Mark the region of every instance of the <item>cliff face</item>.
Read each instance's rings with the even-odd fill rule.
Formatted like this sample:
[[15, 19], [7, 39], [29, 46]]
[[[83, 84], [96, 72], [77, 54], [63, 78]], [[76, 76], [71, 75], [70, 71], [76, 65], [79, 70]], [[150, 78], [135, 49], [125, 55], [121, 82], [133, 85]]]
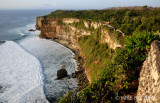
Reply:
[[140, 103], [159, 103], [160, 99], [160, 42], [156, 40], [157, 41], [152, 42], [150, 51], [147, 58], [143, 64], [142, 69], [140, 73], [139, 85], [137, 95], [138, 95], [138, 99], [137, 102]]
[[[149, 103], [152, 102], [158, 103], [160, 100], [159, 95], [160, 97], [160, 43], [159, 41], [155, 41], [151, 44], [151, 48], [147, 58], [143, 64], [142, 69], [140, 73], [139, 84], [137, 94], [137, 101], [138, 103], [147, 102]], [[78, 39], [79, 38], [84, 35], [91, 35], [92, 31], [85, 29], [79, 29], [72, 25], [73, 22], [80, 22], [80, 20], [78, 19], [69, 18], [59, 19], [56, 18], [52, 19], [46, 19], [42, 17], [38, 17], [37, 19], [36, 28], [41, 30], [41, 34], [40, 37], [44, 38], [48, 38], [61, 40], [65, 41], [74, 48], [79, 49], [79, 47], [77, 43]], [[110, 48], [114, 49], [117, 47], [122, 47], [120, 44], [112, 39], [107, 30], [101, 29], [101, 31], [104, 37], [101, 37], [101, 42], [109, 44]], [[88, 21], [90, 22], [84, 21], [84, 24], [86, 28], [88, 28], [92, 27], [96, 28], [104, 24], [97, 22], [93, 23], [95, 22]], [[91, 81], [89, 75], [87, 75], [87, 77], [91, 83]], [[88, 71], [86, 71], [86, 74], [89, 74]]]
[[102, 34], [104, 34], [104, 37], [103, 41], [104, 43], [108, 43], [110, 47], [110, 48], [114, 49], [118, 47], [122, 47], [122, 45], [115, 41], [111, 39], [110, 35], [109, 35], [108, 31], [104, 30], [102, 30]]
[[42, 28], [43, 20], [44, 22], [44, 17], [37, 17], [36, 20], [36, 26], [35, 26], [37, 30], [40, 30]]
[[[41, 33], [40, 37], [45, 38], [57, 39], [67, 41], [70, 45], [74, 46], [78, 46], [77, 45], [78, 38], [84, 35], [89, 35], [93, 32], [92, 31], [85, 29], [86, 30], [82, 29], [79, 29], [73, 26], [72, 24], [73, 22], [77, 22], [81, 21], [78, 19], [70, 18], [56, 19], [58, 18], [50, 19], [46, 19], [42, 17], [38, 17], [36, 23], [36, 27], [37, 29], [41, 29]], [[109, 44], [110, 48], [115, 49], [117, 47], [121, 47], [121, 45], [115, 41], [112, 40], [109, 35], [107, 31], [102, 29], [102, 31], [101, 31], [103, 34], [105, 38], [102, 39], [104, 40], [100, 40], [104, 42], [102, 43], [106, 43]], [[101, 23], [99, 22], [94, 22], [88, 21], [90, 22], [84, 21], [84, 24], [86, 28], [88, 28], [92, 27], [96, 29], [98, 27], [104, 24]]]
[[[41, 17], [37, 18], [36, 28], [41, 30], [40, 38], [48, 38], [57, 40], [62, 44], [66, 45], [71, 48], [75, 50], [80, 50], [80, 48], [78, 44], [78, 40], [81, 36], [86, 35], [91, 35], [91, 33], [94, 32], [88, 29], [91, 28], [91, 27], [95, 29], [104, 24], [103, 24], [99, 22], [83, 21], [84, 25], [86, 29], [82, 29], [76, 28], [73, 24], [73, 23], [78, 22], [82, 21], [81, 20], [72, 18], [62, 18], [64, 19], [56, 18], [51, 19]], [[101, 29], [101, 32], [103, 37], [101, 37], [101, 41], [102, 43], [106, 43], [111, 47], [109, 48], [115, 49], [117, 47], [121, 47], [121, 45], [115, 41], [111, 39], [111, 38], [107, 30], [103, 29]], [[85, 70], [85, 73], [89, 82], [91, 83], [90, 74], [89, 76], [89, 71]], [[81, 56], [81, 52], [79, 52]], [[68, 44], [70, 45], [67, 45]]]

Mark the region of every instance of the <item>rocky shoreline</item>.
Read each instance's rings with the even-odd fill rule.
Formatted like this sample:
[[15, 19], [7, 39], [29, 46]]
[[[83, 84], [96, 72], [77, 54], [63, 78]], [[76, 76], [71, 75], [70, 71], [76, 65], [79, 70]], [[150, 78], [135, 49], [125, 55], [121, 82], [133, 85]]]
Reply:
[[74, 59], [77, 61], [77, 67], [78, 65], [77, 70], [79, 71], [75, 71], [75, 76], [78, 80], [78, 91], [83, 89], [89, 82], [85, 73], [84, 61], [84, 57], [82, 56], [80, 52], [80, 48], [78, 46], [74, 47], [76, 46], [73, 47], [72, 45], [73, 44], [68, 41], [60, 39], [51, 39], [54, 41], [61, 44], [72, 51], [75, 55]]
[[[37, 17], [36, 22], [36, 28], [37, 30], [41, 30], [41, 32], [39, 36], [41, 38], [49, 39], [61, 44], [66, 47], [70, 49], [75, 55], [75, 59], [77, 60], [78, 64], [77, 71], [74, 72], [76, 73], [72, 73], [72, 77], [76, 77], [78, 80], [78, 85], [80, 90], [86, 86], [86, 84], [90, 83], [91, 81], [87, 71], [86, 70], [84, 64], [85, 57], [83, 57], [79, 46], [78, 47], [77, 39], [80, 37], [76, 36], [78, 32], [83, 32], [84, 36], [87, 32], [88, 35], [88, 31], [84, 30], [81, 30], [76, 33], [76, 28], [73, 26], [71, 26], [67, 23], [72, 23], [77, 20], [70, 18], [63, 19], [63, 21], [61, 21], [67, 25], [59, 24], [59, 22], [57, 21], [61, 20], [56, 18], [52, 19], [48, 19], [44, 17]], [[43, 23], [45, 20], [45, 24]], [[90, 35], [90, 32], [89, 33]]]

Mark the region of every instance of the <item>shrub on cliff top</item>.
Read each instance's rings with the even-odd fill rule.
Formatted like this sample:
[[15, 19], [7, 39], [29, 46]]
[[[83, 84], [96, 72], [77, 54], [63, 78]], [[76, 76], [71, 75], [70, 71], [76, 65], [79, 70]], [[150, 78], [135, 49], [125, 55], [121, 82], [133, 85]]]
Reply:
[[[53, 12], [46, 16], [48, 18], [73, 18], [82, 19], [88, 21], [88, 20], [95, 21], [105, 22], [110, 21], [110, 25], [111, 25], [116, 29], [122, 29], [120, 30], [126, 34], [126, 35], [130, 35], [136, 30], [144, 31], [145, 30], [151, 31], [153, 30], [155, 31], [160, 30], [160, 24], [159, 20], [160, 16], [160, 8], [148, 8], [147, 10], [143, 9], [139, 10], [137, 9], [133, 9], [133, 7], [129, 8], [128, 6], [128, 8], [114, 9], [92, 10], [80, 10], [76, 11], [70, 10], [57, 10], [54, 12]], [[135, 8], [137, 8], [136, 6]]]
[[83, 20], [78, 21], [80, 22], [75, 22], [75, 20], [72, 24], [72, 25], [79, 29], [83, 29], [86, 30], [87, 29], [85, 25]]
[[64, 25], [63, 20], [62, 19], [58, 19], [57, 23], [59, 24], [57, 25]]
[[142, 32], [137, 31], [135, 32], [134, 32], [132, 36], [126, 36], [125, 39], [125, 48], [123, 49], [116, 49], [113, 56], [112, 60], [118, 64], [120, 64], [124, 65], [125, 68], [124, 69], [128, 71], [129, 70], [134, 70], [138, 67], [142, 65], [142, 64], [146, 58], [148, 54], [149, 48], [150, 50], [150, 45], [153, 40], [160, 40], [158, 33], [157, 31], [157, 33], [149, 32], [146, 31]]
[[160, 40], [158, 33], [148, 32], [147, 31], [143, 32], [135, 31], [137, 32], [134, 32], [132, 36], [128, 36], [125, 38], [126, 42], [126, 45], [128, 46], [125, 47], [127, 51], [128, 56], [128, 60], [135, 62], [135, 63], [137, 66], [142, 64], [142, 62], [146, 59], [148, 52], [150, 48], [150, 45], [153, 40]]

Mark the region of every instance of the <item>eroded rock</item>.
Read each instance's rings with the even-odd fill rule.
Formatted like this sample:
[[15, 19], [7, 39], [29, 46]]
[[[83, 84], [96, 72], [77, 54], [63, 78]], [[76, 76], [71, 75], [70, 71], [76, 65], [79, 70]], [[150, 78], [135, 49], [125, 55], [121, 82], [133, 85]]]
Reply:
[[29, 29], [28, 31], [32, 31], [32, 32], [36, 30], [32, 29]]
[[61, 68], [61, 70], [60, 68], [57, 72], [57, 79], [60, 79], [68, 76], [67, 69], [66, 71], [65, 66], [64, 64]]
[[140, 71], [139, 85], [137, 93], [138, 100], [136, 101], [139, 103], [159, 103], [160, 99], [160, 41], [155, 40], [155, 41], [152, 42], [150, 50], [148, 54], [148, 56], [144, 63], [143, 64], [141, 72]]

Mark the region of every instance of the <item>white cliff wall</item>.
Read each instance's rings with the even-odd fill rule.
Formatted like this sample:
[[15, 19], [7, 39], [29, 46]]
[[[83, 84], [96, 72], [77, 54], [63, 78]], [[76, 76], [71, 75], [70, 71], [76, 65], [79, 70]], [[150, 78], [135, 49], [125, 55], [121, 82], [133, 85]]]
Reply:
[[140, 71], [139, 85], [137, 94], [138, 98], [137, 102], [140, 103], [160, 103], [160, 41], [154, 40], [156, 41], [152, 42], [150, 51], [147, 58], [143, 64], [141, 72]]

